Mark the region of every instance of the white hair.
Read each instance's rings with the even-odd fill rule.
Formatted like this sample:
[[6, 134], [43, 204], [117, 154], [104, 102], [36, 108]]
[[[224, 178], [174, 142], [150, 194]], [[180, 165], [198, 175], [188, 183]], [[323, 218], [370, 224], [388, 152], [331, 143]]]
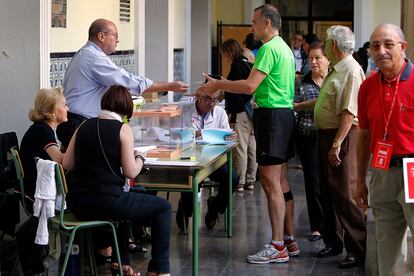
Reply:
[[331, 39], [332, 40], [336, 42], [338, 48], [341, 52], [348, 53], [353, 53], [355, 46], [355, 36], [351, 29], [345, 26], [337, 25], [335, 25], [330, 27], [327, 31], [327, 40]]

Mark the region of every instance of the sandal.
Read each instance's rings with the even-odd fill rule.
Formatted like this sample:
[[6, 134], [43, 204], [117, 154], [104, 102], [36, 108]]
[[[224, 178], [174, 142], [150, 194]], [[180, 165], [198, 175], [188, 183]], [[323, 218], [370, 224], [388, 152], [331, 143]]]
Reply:
[[[138, 272], [135, 272], [130, 265], [123, 265], [122, 268], [123, 275], [128, 276], [138, 276], [142, 275]], [[110, 267], [111, 272], [112, 276], [114, 276], [119, 275], [118, 264], [116, 264], [112, 263]]]
[[247, 189], [250, 190], [254, 190], [254, 183], [248, 183], [247, 185]]

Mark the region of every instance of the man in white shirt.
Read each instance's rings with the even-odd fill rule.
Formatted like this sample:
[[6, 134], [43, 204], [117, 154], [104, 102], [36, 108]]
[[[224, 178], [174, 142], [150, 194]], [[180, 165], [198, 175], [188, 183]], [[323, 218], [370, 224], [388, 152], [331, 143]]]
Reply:
[[292, 35], [291, 42], [291, 46], [295, 59], [295, 72], [300, 72], [302, 71], [302, 67], [305, 63], [306, 55], [303, 50], [302, 48], [303, 40], [303, 36], [300, 32], [296, 32]]
[[[193, 125], [196, 130], [196, 138], [201, 138], [201, 129], [215, 128], [230, 129], [227, 115], [224, 109], [217, 105], [218, 101], [219, 93], [212, 96], [204, 95], [196, 95], [196, 98], [193, 110]], [[208, 202], [208, 210], [205, 217], [205, 224], [208, 229], [213, 229], [217, 221], [219, 212], [223, 214], [228, 205], [228, 173], [227, 166], [223, 165], [209, 176], [210, 180], [214, 181], [219, 183], [219, 190], [216, 196], [209, 197]], [[192, 194], [188, 193], [182, 193], [176, 216], [176, 221], [179, 228], [183, 233], [188, 224], [188, 217], [192, 217]], [[238, 183], [238, 177], [235, 171], [233, 169], [232, 185], [234, 190]], [[226, 140], [232, 140], [237, 138], [237, 134], [234, 132]]]

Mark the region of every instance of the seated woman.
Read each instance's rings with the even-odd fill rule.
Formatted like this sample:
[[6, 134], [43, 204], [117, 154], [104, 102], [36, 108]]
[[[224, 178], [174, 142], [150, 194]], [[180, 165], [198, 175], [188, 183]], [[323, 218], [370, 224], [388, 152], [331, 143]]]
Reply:
[[[140, 275], [131, 269], [128, 251], [129, 223], [124, 221], [131, 221], [141, 223], [151, 221], [152, 237], [152, 258], [149, 263], [147, 275], [169, 275], [170, 270], [169, 257], [170, 234], [171, 228], [171, 204], [163, 198], [145, 194], [124, 191], [125, 178], [134, 179], [139, 173], [143, 165], [144, 159], [138, 152], [134, 152], [134, 139], [132, 130], [129, 125], [123, 123], [123, 118], [131, 118], [133, 110], [133, 105], [131, 96], [127, 89], [121, 86], [112, 86], [103, 96], [101, 102], [101, 112], [98, 117], [86, 120], [77, 130], [70, 141], [63, 163], [64, 168], [68, 170], [70, 175], [68, 186], [67, 202], [70, 209], [78, 218], [87, 220], [102, 219], [108, 219], [122, 221], [117, 231], [118, 241], [123, 269], [125, 275]], [[116, 274], [117, 264], [114, 253], [112, 259], [111, 271]]]
[[[60, 149], [60, 143], [56, 135], [56, 127], [60, 124], [67, 121], [67, 113], [68, 109], [62, 88], [54, 89], [42, 89], [37, 93], [34, 103], [34, 108], [29, 111], [28, 116], [33, 123], [26, 132], [23, 137], [20, 146], [20, 156], [25, 175], [24, 176], [24, 187], [26, 198], [26, 206], [29, 213], [33, 214], [33, 207], [35, 190], [36, 186], [37, 170], [34, 158], [37, 157], [62, 163], [63, 158], [63, 154]], [[19, 257], [24, 271], [35, 271], [40, 272], [44, 271], [43, 262], [44, 258], [48, 255], [48, 246], [36, 245], [34, 242], [38, 225], [38, 218], [32, 216], [19, 228], [17, 237], [19, 246], [18, 247]]]
[[[29, 113], [29, 118], [33, 123], [25, 133], [21, 141], [20, 152], [21, 159], [25, 174], [24, 180], [25, 194], [29, 197], [33, 199], [34, 197], [37, 173], [36, 166], [34, 158], [37, 157], [62, 163], [63, 157], [60, 147], [60, 143], [56, 135], [56, 127], [60, 124], [67, 121], [67, 115], [68, 109], [62, 88], [54, 89], [41, 89], [37, 94], [35, 99], [34, 108]], [[32, 205], [28, 204], [29, 211], [31, 211]]]

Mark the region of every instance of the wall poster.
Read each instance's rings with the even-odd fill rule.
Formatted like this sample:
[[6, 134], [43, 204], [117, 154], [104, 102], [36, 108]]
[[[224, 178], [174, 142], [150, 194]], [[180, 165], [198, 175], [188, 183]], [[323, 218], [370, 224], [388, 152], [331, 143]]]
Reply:
[[66, 28], [67, 10], [67, 0], [52, 0], [52, 8], [51, 12], [52, 12], [51, 18], [52, 24], [52, 28]]

